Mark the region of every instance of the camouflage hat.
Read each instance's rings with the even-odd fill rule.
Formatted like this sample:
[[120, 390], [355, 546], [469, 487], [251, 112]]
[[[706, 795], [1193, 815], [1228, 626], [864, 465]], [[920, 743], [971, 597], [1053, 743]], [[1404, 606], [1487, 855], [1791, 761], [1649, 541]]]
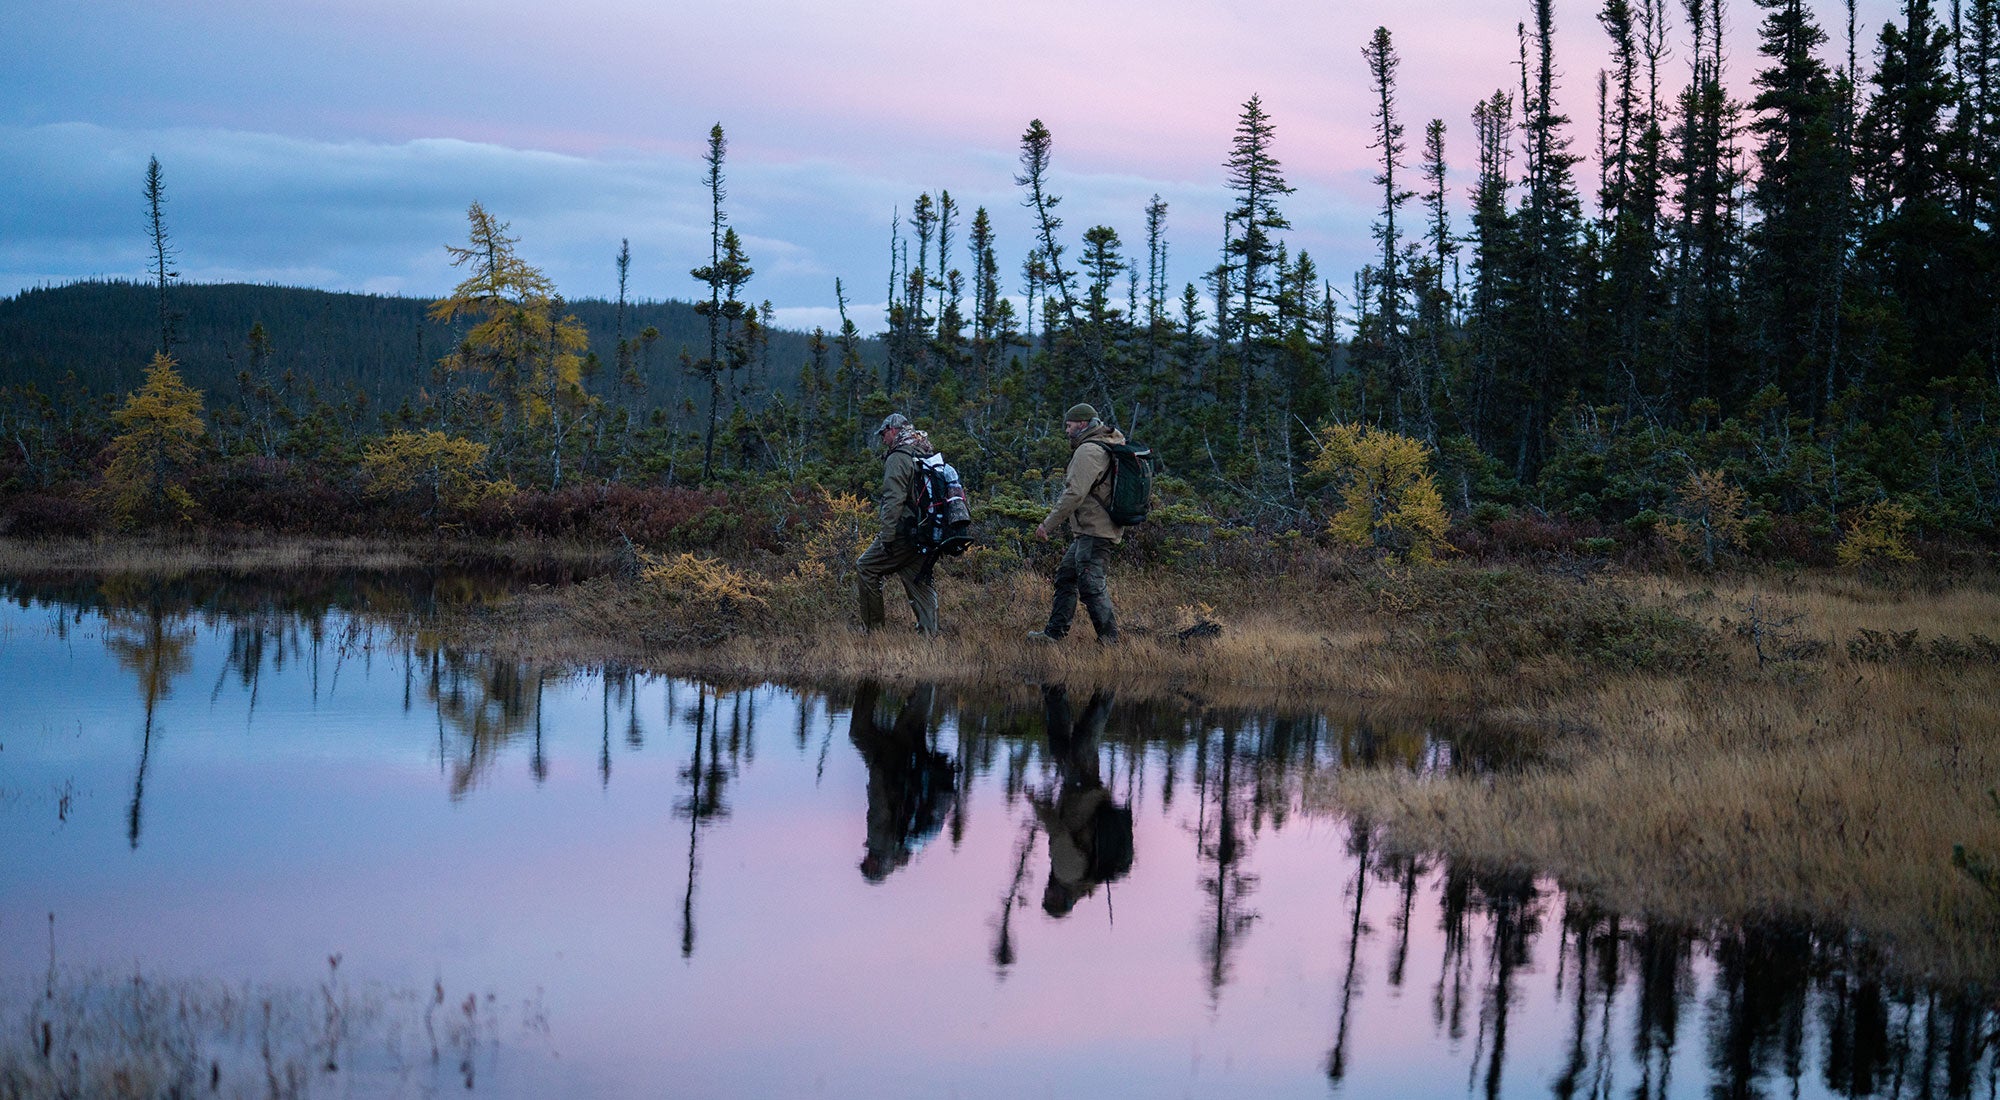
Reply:
[[885, 417], [876, 430], [877, 436], [893, 429], [901, 429], [911, 426], [911, 422], [908, 417], [898, 412], [893, 412]]
[[1084, 422], [1097, 419], [1098, 415], [1094, 407], [1088, 404], [1079, 403], [1073, 406], [1065, 413], [1064, 420], [1068, 422]]

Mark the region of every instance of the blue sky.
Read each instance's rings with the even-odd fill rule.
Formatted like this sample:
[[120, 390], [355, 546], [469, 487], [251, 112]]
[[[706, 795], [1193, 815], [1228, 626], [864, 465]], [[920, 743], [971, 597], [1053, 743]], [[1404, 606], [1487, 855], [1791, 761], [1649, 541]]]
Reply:
[[[1221, 166], [1242, 102], [1257, 93], [1278, 126], [1277, 152], [1297, 193], [1286, 202], [1292, 249], [1307, 248], [1339, 288], [1372, 250], [1368, 80], [1359, 50], [1377, 24], [1389, 27], [1402, 58], [1399, 103], [1413, 152], [1428, 118], [1445, 119], [1456, 201], [1471, 172], [1470, 106], [1485, 93], [1517, 85], [1514, 28], [1528, 4], [1236, 0], [1028, 0], [1006, 5], [877, 0], [841, 5], [783, 0], [746, 0], [723, 7], [589, 0], [556, 5], [515, 0], [301, 0], [283, 5], [224, 0], [198, 4], [113, 1], [13, 8], [0, 35], [0, 293], [92, 276], [141, 277], [148, 267], [141, 186], [148, 156], [161, 159], [182, 277], [198, 281], [242, 280], [432, 296], [455, 282], [443, 245], [463, 239], [465, 208], [475, 199], [514, 227], [521, 253], [573, 297], [614, 295], [618, 241], [630, 238], [636, 298], [690, 297], [708, 237], [699, 158], [709, 125], [721, 121], [730, 139], [727, 209], [758, 272], [746, 291], [795, 326], [830, 322], [837, 276], [864, 330], [880, 323], [892, 216], [921, 192], [947, 188], [964, 209], [990, 208], [1010, 290], [1030, 235], [1012, 180], [1020, 132], [1039, 116], [1056, 135], [1054, 181], [1072, 245], [1090, 224], [1111, 224], [1143, 259], [1143, 206], [1155, 192], [1167, 200], [1172, 286], [1197, 279], [1216, 254], [1227, 196]], [[1594, 83], [1604, 52], [1593, 4], [1558, 3], [1558, 65], [1579, 151], [1594, 135]], [[1744, 89], [1755, 65], [1756, 8], [1738, 0], [1730, 11], [1733, 83]], [[1822, 0], [1816, 11], [1840, 48], [1845, 11]], [[1860, 20], [1871, 29], [1893, 12], [1889, 0], [1864, 0]]]

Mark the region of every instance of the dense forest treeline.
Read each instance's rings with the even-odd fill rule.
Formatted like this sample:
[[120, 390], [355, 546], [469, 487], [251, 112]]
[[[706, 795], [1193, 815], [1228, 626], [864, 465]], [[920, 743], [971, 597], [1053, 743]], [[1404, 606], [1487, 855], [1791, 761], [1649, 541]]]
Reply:
[[[239, 373], [252, 365], [305, 395], [309, 389], [337, 402], [365, 392], [371, 406], [394, 408], [428, 385], [436, 362], [459, 338], [454, 326], [428, 318], [429, 299], [256, 284], [187, 284], [173, 287], [174, 354], [183, 377], [213, 404], [239, 394]], [[99, 280], [26, 290], [0, 301], [0, 376], [17, 390], [31, 384], [43, 393], [124, 394], [137, 386], [160, 339], [154, 287], [133, 281]], [[689, 383], [675, 356], [679, 348], [705, 340], [705, 323], [687, 301], [639, 301], [626, 304], [634, 334], [639, 386], [657, 406], [683, 401]], [[591, 336], [589, 352], [605, 363], [615, 358], [616, 302], [580, 298], [567, 304]], [[802, 333], [773, 328], [767, 351], [769, 364], [802, 362], [808, 338]], [[266, 334], [260, 350], [252, 347], [248, 333], [257, 326]], [[879, 341], [863, 343], [863, 355], [880, 361]], [[787, 389], [796, 377], [775, 376], [772, 384]], [[617, 380], [604, 379], [606, 392]]]
[[[1412, 131], [1397, 104], [1400, 57], [1388, 27], [1362, 41], [1379, 197], [1373, 262], [1338, 281], [1290, 245], [1277, 120], [1252, 95], [1220, 160], [1231, 199], [1221, 238], [1185, 233], [1171, 247], [1215, 257], [1199, 284], [1168, 285], [1169, 207], [1155, 196], [1129, 229], [1065, 226], [1051, 172], [1055, 136], [1036, 119], [1021, 136], [1016, 184], [1033, 226], [1029, 241], [999, 242], [986, 209], [964, 210], [945, 189], [919, 195], [893, 226], [886, 328], [875, 356], [850, 317], [839, 332], [780, 339], [753, 299], [754, 261], [727, 215], [726, 139], [719, 123], [708, 136], [711, 253], [692, 272], [694, 324], [668, 331], [623, 298], [629, 253], [620, 249], [617, 303], [565, 303], [497, 217], [473, 204], [466, 245], [450, 250], [464, 280], [422, 320], [394, 300], [366, 336], [247, 327], [241, 310], [194, 337], [195, 289], [177, 286], [156, 200], [151, 286], [35, 292], [10, 305], [152, 291], [159, 349], [204, 365], [199, 443], [136, 463], [134, 437], [186, 399], [161, 375], [117, 412], [9, 374], [0, 489], [19, 502], [148, 472], [144, 493], [98, 493], [125, 521], [223, 519], [194, 482], [227, 467], [313, 479], [337, 499], [398, 501], [426, 525], [515, 493], [618, 484], [704, 493], [744, 486], [767, 500], [804, 483], [861, 491], [871, 483], [867, 429], [892, 407], [915, 416], [1001, 516], [1025, 517], [1046, 499], [1065, 450], [1052, 425], [1060, 409], [1084, 399], [1163, 457], [1168, 511], [1191, 523], [1322, 534], [1336, 492], [1351, 510], [1366, 472], [1326, 459], [1335, 430], [1351, 452], [1355, 428], [1421, 444], [1461, 549], [1531, 521], [1546, 544], [1664, 549], [1712, 562], [1720, 555], [1899, 557], [1915, 535], [1994, 536], [2000, 496], [2000, 0], [1910, 1], [1871, 37], [1847, 4], [1829, 30], [1805, 0], [1755, 0], [1761, 36], [1747, 102], [1733, 95], [1724, 0], [1603, 0], [1596, 13], [1613, 61], [1594, 81], [1597, 133], [1580, 135], [1566, 110], [1550, 0], [1529, 0], [1518, 42], [1518, 80], [1468, 106], [1469, 138], [1443, 118]], [[275, 389], [273, 350], [284, 342], [313, 364], [317, 397]], [[408, 384], [363, 405], [326, 382], [360, 377], [362, 363]], [[142, 345], [104, 349], [133, 370]]]

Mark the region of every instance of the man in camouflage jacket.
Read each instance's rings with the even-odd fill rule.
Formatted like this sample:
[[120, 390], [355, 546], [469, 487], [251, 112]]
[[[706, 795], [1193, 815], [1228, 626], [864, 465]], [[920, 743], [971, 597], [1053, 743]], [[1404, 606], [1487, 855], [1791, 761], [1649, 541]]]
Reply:
[[1123, 541], [1123, 529], [1112, 521], [1109, 513], [1111, 453], [1106, 445], [1124, 444], [1124, 434], [1104, 423], [1089, 404], [1078, 404], [1066, 411], [1064, 428], [1074, 447], [1067, 469], [1064, 489], [1048, 516], [1036, 527], [1036, 535], [1045, 541], [1066, 522], [1073, 537], [1055, 575], [1052, 607], [1044, 629], [1029, 633], [1031, 641], [1054, 641], [1067, 635], [1080, 596], [1100, 643], [1116, 642], [1118, 635], [1116, 616], [1107, 591], [1106, 568], [1112, 547]]
[[913, 535], [917, 519], [914, 491], [918, 459], [933, 453], [925, 433], [915, 429], [907, 417], [893, 412], [878, 426], [877, 437], [886, 451], [882, 481], [876, 497], [879, 529], [875, 539], [857, 561], [857, 584], [862, 626], [871, 632], [885, 625], [883, 589], [887, 576], [894, 573], [901, 581], [919, 629], [930, 636], [938, 634], [938, 595], [930, 580], [922, 575], [925, 553]]

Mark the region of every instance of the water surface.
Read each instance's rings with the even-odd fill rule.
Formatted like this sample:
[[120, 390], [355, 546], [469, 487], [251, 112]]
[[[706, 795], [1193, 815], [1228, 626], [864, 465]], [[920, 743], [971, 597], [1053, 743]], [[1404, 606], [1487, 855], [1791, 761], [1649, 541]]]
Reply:
[[[1696, 930], [1657, 926], [1588, 908], [1545, 879], [1383, 856], [1362, 824], [1308, 810], [1307, 790], [1353, 768], [1474, 769], [1503, 766], [1467, 734], [1346, 713], [1248, 712], [1025, 685], [987, 695], [874, 683], [836, 690], [692, 683], [620, 670], [543, 668], [440, 647], [421, 628], [434, 601], [478, 596], [482, 586], [432, 577], [389, 584], [255, 590], [235, 584], [12, 589], [0, 630], [0, 1010], [10, 1034], [53, 984], [101, 989], [129, 979], [289, 1010], [314, 1094], [423, 1094], [444, 1087], [497, 1096], [1977, 1096], [1995, 1095], [1998, 1018], [1962, 994], [1882, 983], [1854, 936], [1778, 925]], [[230, 1087], [259, 1088], [255, 1028], [238, 1021], [238, 1044], [212, 1059]]]

